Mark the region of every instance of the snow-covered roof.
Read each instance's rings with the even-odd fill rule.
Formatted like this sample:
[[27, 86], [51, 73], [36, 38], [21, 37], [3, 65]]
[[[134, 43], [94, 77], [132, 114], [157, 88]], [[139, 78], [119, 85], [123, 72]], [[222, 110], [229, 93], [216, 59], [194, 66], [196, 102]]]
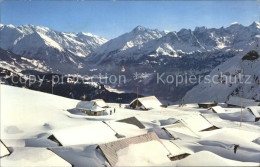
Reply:
[[98, 107], [99, 107], [103, 108], [108, 107], [107, 103], [102, 99], [95, 99], [90, 101], [94, 102]]
[[1, 145], [0, 150], [0, 157], [2, 157], [6, 156], [10, 154], [10, 152], [7, 147], [6, 147], [2, 141], [1, 139], [0, 141]]
[[149, 109], [161, 107], [162, 103], [154, 96], [147, 96], [149, 97], [144, 97], [133, 100], [130, 104], [131, 105], [133, 103], [137, 100], [142, 104], [145, 109]]
[[164, 126], [163, 129], [165, 129], [172, 137], [177, 138], [182, 138], [183, 135], [180, 134], [182, 134], [194, 137], [198, 137], [198, 136], [195, 132], [194, 133], [191, 129], [181, 122], [178, 122], [172, 125]]
[[211, 107], [211, 111], [212, 110], [217, 113], [225, 113], [225, 110], [220, 106], [213, 106], [215, 107]]
[[[117, 163], [121, 154], [118, 154], [118, 151], [122, 150], [130, 146], [130, 145], [134, 145], [151, 141], [158, 141], [162, 148], [164, 148], [166, 152], [165, 156], [166, 156], [167, 159], [167, 150], [161, 145], [159, 137], [157, 136], [155, 132], [149, 132], [149, 133], [142, 135], [128, 138], [100, 145], [99, 146], [100, 149], [103, 153], [107, 160], [111, 166], [115, 166]], [[140, 154], [136, 150], [137, 149], [141, 151], [142, 149], [144, 152], [145, 155], [148, 151], [150, 155], [152, 150], [152, 152], [157, 151], [159, 150], [155, 149], [150, 149], [153, 148], [154, 148], [153, 145], [148, 146], [150, 147], [140, 147], [139, 149], [137, 148], [135, 149], [135, 153], [136, 153]], [[155, 158], [160, 158], [158, 157], [157, 157]], [[129, 159], [128, 162], [129, 164]]]
[[14, 147], [13, 150], [12, 154], [5, 158], [1, 159], [1, 166], [23, 166], [30, 167], [30, 166], [34, 167], [38, 166], [38, 167], [42, 166], [46, 167], [51, 166], [69, 167], [73, 166], [68, 162], [56, 154], [52, 151], [45, 148], [35, 147]]
[[120, 119], [122, 120], [117, 120], [117, 122], [122, 122], [134, 125], [140, 128], [140, 129], [144, 129], [146, 127], [135, 117], [128, 117], [130, 118]]
[[171, 161], [168, 157], [169, 153], [167, 149], [158, 141], [156, 140], [151, 140], [153, 141], [142, 142], [144, 143], [132, 144], [129, 145], [125, 148], [121, 149], [117, 152], [118, 160], [115, 166], [159, 166], [165, 163], [169, 163]]
[[182, 122], [191, 129], [195, 132], [199, 132], [207, 129], [213, 127], [213, 125], [206, 119], [201, 115], [200, 114], [196, 115], [195, 114], [193, 115], [187, 115], [182, 117]]
[[99, 111], [103, 111], [104, 109], [96, 105], [95, 104], [93, 101], [83, 101], [79, 102], [76, 106], [77, 109], [87, 110], [95, 112]]
[[242, 98], [235, 96], [230, 96], [228, 101], [226, 103], [230, 105], [239, 106], [241, 106], [241, 101], [242, 103], [242, 107], [253, 106], [258, 106], [260, 103], [255, 101], [256, 100], [250, 99]]
[[116, 133], [115, 131], [114, 131], [108, 126], [102, 122], [96, 122], [88, 125], [73, 127], [60, 130], [56, 130], [52, 132], [53, 136], [64, 146], [74, 145], [85, 144], [97, 144], [117, 140]]
[[162, 140], [164, 139], [161, 140], [163, 144], [167, 149], [170, 153], [171, 154], [167, 157], [173, 157], [187, 153], [188, 154], [192, 154], [193, 152], [186, 148], [182, 146], [180, 146], [182, 145], [178, 143], [178, 140]]
[[248, 109], [252, 112], [255, 117], [260, 118], [260, 106], [249, 106]]
[[227, 128], [226, 127], [221, 129], [220, 129], [213, 134], [205, 137], [203, 138], [202, 139], [199, 143], [207, 144], [213, 141], [215, 141], [219, 143], [231, 145], [233, 144], [248, 145], [248, 146], [251, 145], [252, 141], [258, 138], [259, 136], [259, 132], [257, 131], [255, 132], [249, 131], [245, 129]]
[[106, 121], [105, 123], [119, 135], [123, 137], [131, 137], [143, 134], [146, 134], [147, 132], [147, 130], [141, 129], [135, 125], [122, 122], [112, 121]]

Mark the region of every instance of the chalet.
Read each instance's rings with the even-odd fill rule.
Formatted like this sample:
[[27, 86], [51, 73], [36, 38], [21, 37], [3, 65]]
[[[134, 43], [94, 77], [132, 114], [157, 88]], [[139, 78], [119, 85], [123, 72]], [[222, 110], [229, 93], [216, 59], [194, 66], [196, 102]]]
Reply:
[[136, 118], [134, 117], [130, 117], [128, 118], [123, 119], [119, 120], [107, 121], [101, 121], [105, 124], [112, 130], [116, 133], [116, 137], [118, 138], [131, 137], [147, 133], [147, 130], [145, 130], [145, 126]]
[[259, 106], [260, 104], [260, 102], [256, 102], [255, 100], [251, 99], [242, 98], [235, 96], [230, 96], [227, 102], [225, 103], [230, 107], [240, 107], [242, 106], [244, 108], [250, 106]]
[[259, 121], [260, 119], [260, 106], [250, 106], [247, 108], [249, 112], [253, 114], [255, 118], [255, 122]]
[[101, 116], [105, 110], [105, 109], [100, 107], [94, 104], [96, 103], [92, 101], [82, 101], [80, 102], [76, 105], [76, 110], [77, 110], [86, 114], [90, 116]]
[[147, 130], [143, 129], [141, 129], [138, 127], [132, 124], [124, 123], [125, 122], [111, 121], [102, 121], [108, 126], [116, 133], [116, 137], [120, 139], [120, 138], [131, 137], [139, 135], [146, 134], [147, 132]]
[[[104, 144], [102, 144], [97, 147], [101, 152], [106, 159], [110, 166], [116, 166], [117, 162], [118, 162], [119, 156], [117, 152], [128, 147], [130, 146], [128, 145], [136, 145], [136, 149], [138, 146], [144, 143], [153, 142], [151, 141], [158, 143], [160, 147], [156, 147], [158, 148], [157, 149], [153, 149], [153, 148], [149, 149], [149, 153], [154, 154], [156, 154], [156, 152], [160, 152], [161, 153], [157, 156], [162, 156], [161, 158], [163, 157], [170, 162], [171, 161], [179, 160], [184, 158], [191, 154], [186, 152], [186, 150], [183, 150], [173, 142], [169, 141], [162, 142], [155, 132], [149, 132], [149, 133], [141, 135], [123, 139]], [[145, 155], [148, 151], [146, 150], [142, 148], [144, 147], [140, 146], [140, 149], [142, 149]], [[133, 159], [136, 157], [130, 157], [129, 158]], [[161, 149], [165, 153], [161, 154], [162, 153]], [[159, 148], [160, 150], [160, 151], [156, 150]], [[128, 155], [123, 155], [126, 156]]]
[[188, 137], [192, 137], [197, 138], [199, 137], [196, 133], [182, 122], [180, 121], [177, 122], [171, 125], [168, 125], [161, 128], [168, 134], [168, 136], [174, 139], [180, 139]]
[[64, 129], [56, 130], [51, 133], [53, 134], [49, 136], [48, 139], [53, 141], [57, 143], [58, 145], [63, 146], [77, 145], [84, 144], [98, 144], [113, 141], [118, 139], [116, 136], [116, 132], [112, 130], [109, 126], [104, 123], [100, 121], [98, 122], [92, 123], [82, 126], [73, 127]]
[[149, 96], [147, 97], [137, 98], [130, 103], [130, 107], [135, 109], [150, 110], [148, 109], [159, 108], [163, 106], [163, 104], [154, 96]]
[[185, 148], [178, 144], [177, 143], [176, 141], [172, 140], [167, 140], [165, 141], [164, 142], [164, 146], [167, 148], [170, 153], [168, 156], [168, 158], [172, 161], [180, 160], [185, 158], [193, 153], [193, 152]]
[[203, 103], [198, 103], [199, 108], [209, 108], [215, 106], [217, 106], [218, 103], [214, 102], [207, 102]]
[[[151, 141], [160, 141], [159, 137], [157, 136], [155, 132], [151, 132], [146, 134], [128, 138], [123, 139], [119, 140], [104, 144], [99, 145], [97, 148], [98, 149], [99, 149], [108, 162], [112, 167], [115, 166], [118, 160], [118, 157], [117, 152], [122, 149], [126, 148], [131, 144], [136, 144], [145, 143]], [[157, 150], [152, 150], [155, 151]]]
[[215, 107], [211, 107], [210, 110], [215, 113], [225, 113], [224, 107], [223, 109], [221, 106], [213, 106]]
[[199, 114], [193, 114], [195, 115], [183, 116], [182, 117], [181, 121], [189, 128], [194, 132], [198, 132], [209, 131], [217, 129], [219, 129], [219, 128], [211, 124], [203, 115]]
[[125, 123], [134, 125], [141, 129], [144, 129], [146, 127], [135, 117], [128, 117], [130, 118], [120, 119], [122, 120], [117, 120], [117, 122], [124, 122]]
[[106, 102], [102, 99], [95, 99], [90, 101], [94, 102], [95, 105], [102, 108], [108, 108], [109, 107]]
[[0, 158], [10, 155], [11, 153], [9, 149], [7, 147], [2, 141], [1, 139], [0, 141], [1, 145], [0, 152]]

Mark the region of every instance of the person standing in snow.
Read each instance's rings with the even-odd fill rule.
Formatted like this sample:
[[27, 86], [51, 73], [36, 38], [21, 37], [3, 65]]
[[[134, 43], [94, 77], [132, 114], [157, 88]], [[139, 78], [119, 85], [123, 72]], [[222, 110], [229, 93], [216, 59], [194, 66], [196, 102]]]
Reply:
[[74, 95], [71, 91], [69, 94], [69, 96], [73, 99], [74, 99]]
[[112, 115], [112, 110], [110, 110], [110, 115]]
[[115, 114], [116, 110], [114, 107], [114, 112]]
[[86, 100], [86, 96], [85, 93], [82, 97], [82, 101], [85, 101]]
[[235, 155], [237, 151], [237, 150], [239, 146], [240, 145], [234, 144], [233, 148], [234, 150]]
[[182, 101], [181, 104], [182, 102], [182, 107], [185, 105], [184, 100], [182, 97]]

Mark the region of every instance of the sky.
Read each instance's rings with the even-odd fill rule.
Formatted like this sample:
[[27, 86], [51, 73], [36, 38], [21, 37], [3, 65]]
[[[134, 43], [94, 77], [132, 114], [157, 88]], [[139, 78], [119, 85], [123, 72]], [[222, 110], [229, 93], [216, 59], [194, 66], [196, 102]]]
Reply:
[[209, 28], [229, 27], [233, 22], [237, 22], [246, 26], [252, 24], [253, 21], [259, 21], [260, 16], [259, 9], [260, 2], [252, 0], [238, 1], [212, 1], [208, 0], [192, 1], [121, 1], [60, 1], [13, 1], [3, 0], [0, 4], [1, 17], [0, 24], [12, 24], [16, 26], [30, 24], [41, 26], [45, 26], [58, 31], [69, 32], [88, 32], [109, 39], [114, 38], [122, 34], [130, 31], [139, 25], [149, 28], [162, 30], [177, 31], [183, 28], [188, 28], [193, 29], [198, 26], [205, 26]]

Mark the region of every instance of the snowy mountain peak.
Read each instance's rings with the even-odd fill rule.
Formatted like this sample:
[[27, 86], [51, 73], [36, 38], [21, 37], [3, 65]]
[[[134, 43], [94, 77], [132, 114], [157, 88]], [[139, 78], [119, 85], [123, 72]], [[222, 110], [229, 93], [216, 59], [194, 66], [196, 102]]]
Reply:
[[143, 31], [147, 29], [147, 28], [144, 27], [140, 25], [139, 25], [132, 30], [134, 31]]
[[6, 25], [6, 27], [11, 28], [15, 28], [15, 26], [11, 24], [7, 24], [9, 25]]
[[162, 37], [167, 33], [158, 30], [154, 30], [146, 28], [141, 26], [138, 26], [131, 31], [111, 40], [101, 46], [86, 59], [88, 60], [98, 62], [100, 62], [104, 60], [109, 58], [111, 56], [123, 57], [128, 54], [127, 52], [131, 50], [133, 51], [138, 50], [145, 44], [153, 40], [154, 40], [158, 39]]
[[107, 39], [100, 37], [91, 33], [81, 32], [80, 32], [76, 34], [78, 35], [76, 36], [83, 36], [95, 38], [99, 38], [104, 41], [104, 43], [108, 41]]
[[170, 41], [168, 42], [172, 41], [179, 40], [178, 36], [176, 32], [170, 32], [166, 35], [165, 36], [164, 38], [167, 40], [165, 41]]
[[239, 24], [238, 22], [234, 22], [230, 25], [234, 25]]
[[237, 30], [245, 28], [242, 24], [236, 23], [235, 24], [233, 23], [228, 27], [227, 28], [227, 29], [232, 30]]
[[254, 22], [248, 27], [254, 27], [258, 29], [260, 29], [260, 23], [258, 22]]
[[[69, 51], [76, 56], [82, 57], [86, 57], [98, 47], [108, 41], [105, 39], [89, 33], [69, 33], [59, 32], [51, 29], [47, 27], [31, 25], [24, 25], [16, 27], [12, 25], [3, 25], [0, 30], [1, 36], [2, 36], [0, 46], [3, 49], [10, 50], [17, 54], [20, 54], [26, 52], [30, 52], [35, 53], [31, 50], [33, 46], [34, 48], [36, 49], [45, 45], [58, 49], [60, 51], [68, 50]], [[34, 46], [27, 45], [28, 43], [32, 44]], [[19, 43], [19, 47], [15, 46]], [[22, 40], [25, 43], [21, 44]], [[41, 41], [45, 41], [42, 44]]]
[[215, 52], [215, 50], [244, 49], [254, 40], [255, 36], [259, 33], [258, 23], [254, 23], [250, 26], [246, 27], [240, 24], [236, 23], [228, 27], [214, 28], [208, 28], [204, 26], [200, 27], [196, 27], [193, 32], [191, 29], [182, 29], [177, 32], [171, 32], [165, 33], [165, 31], [154, 30], [150, 29], [140, 26], [135, 27], [131, 32], [122, 35], [116, 38], [111, 40], [97, 49], [97, 50], [90, 55], [88, 60], [92, 60], [95, 62], [101, 63], [103, 60], [115, 62], [119, 62], [123, 59], [124, 60], [128, 59], [133, 60], [139, 59], [142, 57], [152, 55], [153, 57], [157, 57], [160, 55], [167, 55], [171, 57], [179, 57], [178, 53], [185, 54], [190, 54], [196, 52]]

